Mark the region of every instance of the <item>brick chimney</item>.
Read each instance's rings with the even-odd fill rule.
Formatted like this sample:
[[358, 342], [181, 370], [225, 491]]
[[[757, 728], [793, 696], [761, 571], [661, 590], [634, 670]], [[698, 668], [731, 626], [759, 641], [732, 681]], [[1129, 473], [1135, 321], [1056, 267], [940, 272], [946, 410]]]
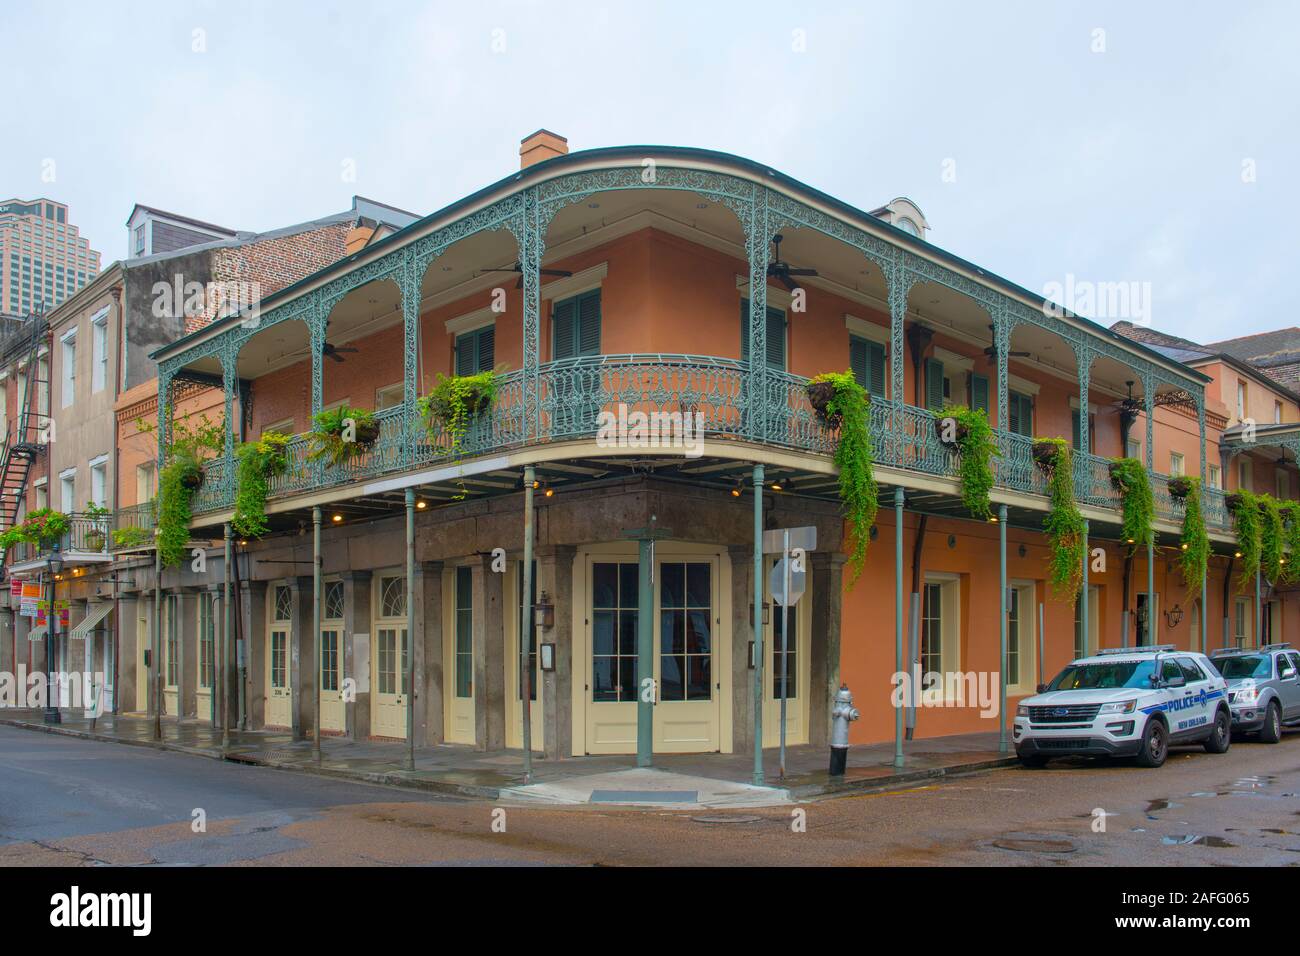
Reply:
[[567, 139], [544, 129], [539, 130], [521, 140], [520, 152], [520, 169], [526, 168], [536, 163], [567, 154], [568, 150]]

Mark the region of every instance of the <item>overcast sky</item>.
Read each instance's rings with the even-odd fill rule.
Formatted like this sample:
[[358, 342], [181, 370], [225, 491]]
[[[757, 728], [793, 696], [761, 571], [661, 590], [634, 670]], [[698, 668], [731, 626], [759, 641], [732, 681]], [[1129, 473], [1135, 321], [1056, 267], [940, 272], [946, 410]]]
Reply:
[[1300, 5], [1289, 3], [1022, 3], [578, 2], [156, 2], [0, 2], [9, 120], [0, 150], [0, 198], [58, 198], [107, 263], [126, 254], [125, 218], [136, 201], [239, 229], [266, 230], [346, 209], [354, 192], [425, 214], [517, 169], [519, 138], [543, 126], [568, 137], [571, 150], [626, 144], [690, 145], [727, 151], [767, 164], [864, 209], [904, 194], [921, 205], [937, 244], [1036, 291], [1067, 281], [1151, 283], [1151, 324], [1205, 342], [1294, 324], [1300, 165]]

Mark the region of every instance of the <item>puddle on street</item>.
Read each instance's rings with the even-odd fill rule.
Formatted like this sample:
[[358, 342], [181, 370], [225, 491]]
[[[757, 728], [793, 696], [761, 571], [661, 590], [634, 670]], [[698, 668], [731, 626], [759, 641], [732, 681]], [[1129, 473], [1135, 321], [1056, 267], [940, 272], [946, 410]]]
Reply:
[[1076, 848], [1071, 841], [1062, 839], [1026, 838], [1007, 837], [994, 840], [992, 846], [1009, 851], [1022, 852], [1067, 853], [1074, 852]]
[[1165, 810], [1172, 809], [1181, 808], [1183, 804], [1164, 799], [1157, 799], [1149, 802], [1145, 812], [1149, 814]]
[[703, 815], [690, 817], [693, 822], [708, 824], [746, 824], [760, 822], [765, 818], [754, 815]]
[[1235, 847], [1237, 845], [1217, 836], [1209, 835], [1185, 834], [1187, 835], [1164, 836], [1161, 841], [1165, 845], [1174, 845], [1187, 846], [1192, 845], [1219, 848]]

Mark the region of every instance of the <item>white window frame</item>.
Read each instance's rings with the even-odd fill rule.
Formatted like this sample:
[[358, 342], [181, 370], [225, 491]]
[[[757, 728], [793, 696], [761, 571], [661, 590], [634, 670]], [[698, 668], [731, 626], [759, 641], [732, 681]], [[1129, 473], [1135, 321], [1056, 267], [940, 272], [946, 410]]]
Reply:
[[1176, 452], [1170, 452], [1170, 471], [1169, 473], [1171, 477], [1179, 477], [1185, 475], [1185, 458], [1183, 454]]
[[293, 434], [296, 421], [294, 418], [285, 418], [268, 424], [260, 430], [259, 438], [269, 432], [279, 432], [285, 434]]
[[60, 344], [61, 372], [60, 376], [61, 390], [61, 408], [68, 408], [75, 403], [76, 391], [77, 330], [73, 329], [60, 336]]
[[36, 493], [36, 509], [49, 508], [49, 489], [47, 480], [44, 476], [32, 482]]
[[[400, 406], [404, 401], [404, 382], [398, 382], [380, 387], [375, 390], [375, 401], [374, 408], [377, 412], [389, 408]], [[383, 404], [383, 399], [386, 394], [395, 394], [397, 400], [387, 405]]]
[[58, 475], [60, 483], [60, 510], [66, 513], [70, 513], [76, 510], [76, 467], [62, 470]]
[[[107, 469], [108, 455], [101, 455], [89, 461], [91, 485], [89, 500], [99, 507], [106, 507], [107, 501], [107, 484], [108, 474]], [[100, 487], [97, 495], [95, 486], [97, 479]]]
[[[1012, 685], [1008, 674], [1008, 694], [1034, 694], [1037, 684], [1037, 590], [1034, 582], [1027, 580], [1013, 580], [1008, 585], [1009, 589], [1017, 593], [1019, 604], [1018, 664], [1019, 670], [1019, 680]], [[1008, 599], [1008, 618], [1010, 614], [1010, 603]], [[1007, 643], [1010, 652], [1010, 636]]]
[[1238, 490], [1254, 491], [1253, 472], [1253, 462], [1248, 458], [1242, 457], [1238, 463]]
[[1252, 603], [1254, 599], [1238, 595], [1234, 602], [1233, 639], [1237, 647], [1247, 648], [1252, 646], [1252, 634], [1254, 619]]
[[1238, 420], [1245, 420], [1248, 403], [1248, 390], [1246, 381], [1239, 378], [1237, 381], [1237, 416]]
[[1274, 404], [1274, 416], [1273, 420], [1275, 424], [1281, 424], [1283, 420], [1283, 406], [1281, 401], [1275, 399]]
[[[157, 493], [156, 472], [156, 462], [149, 461], [136, 466], [136, 474], [137, 504], [143, 504], [154, 499]], [[141, 498], [142, 481], [149, 493], [147, 498]]]
[[[941, 587], [940, 604], [940, 674], [959, 673], [961, 664], [961, 631], [960, 627], [961, 599], [961, 577], [956, 574], [941, 572], [929, 572], [924, 576], [922, 599], [924, 603], [924, 586], [933, 584]], [[922, 690], [922, 701], [928, 704], [947, 701], [948, 680], [942, 679], [938, 686]]]
[[1221, 481], [1220, 466], [1212, 464], [1208, 464], [1209, 480], [1209, 487], [1216, 489], [1221, 489]]
[[107, 340], [108, 332], [108, 308], [106, 307], [91, 319], [92, 340], [92, 383], [91, 388], [92, 394], [103, 391], [107, 386], [108, 344]]

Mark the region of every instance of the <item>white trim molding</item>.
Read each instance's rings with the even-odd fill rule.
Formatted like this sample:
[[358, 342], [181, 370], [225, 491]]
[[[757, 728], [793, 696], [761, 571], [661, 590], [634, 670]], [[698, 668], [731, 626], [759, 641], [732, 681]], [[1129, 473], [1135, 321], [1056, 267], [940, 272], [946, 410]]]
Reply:
[[558, 278], [541, 286], [540, 299], [554, 301], [567, 298], [600, 287], [607, 275], [608, 263], [602, 262], [596, 265], [567, 277]]
[[447, 334], [458, 335], [477, 330], [494, 324], [500, 313], [489, 306], [448, 320], [444, 323]]
[[890, 328], [846, 313], [844, 316], [845, 326], [851, 334], [886, 346], [890, 345]]

